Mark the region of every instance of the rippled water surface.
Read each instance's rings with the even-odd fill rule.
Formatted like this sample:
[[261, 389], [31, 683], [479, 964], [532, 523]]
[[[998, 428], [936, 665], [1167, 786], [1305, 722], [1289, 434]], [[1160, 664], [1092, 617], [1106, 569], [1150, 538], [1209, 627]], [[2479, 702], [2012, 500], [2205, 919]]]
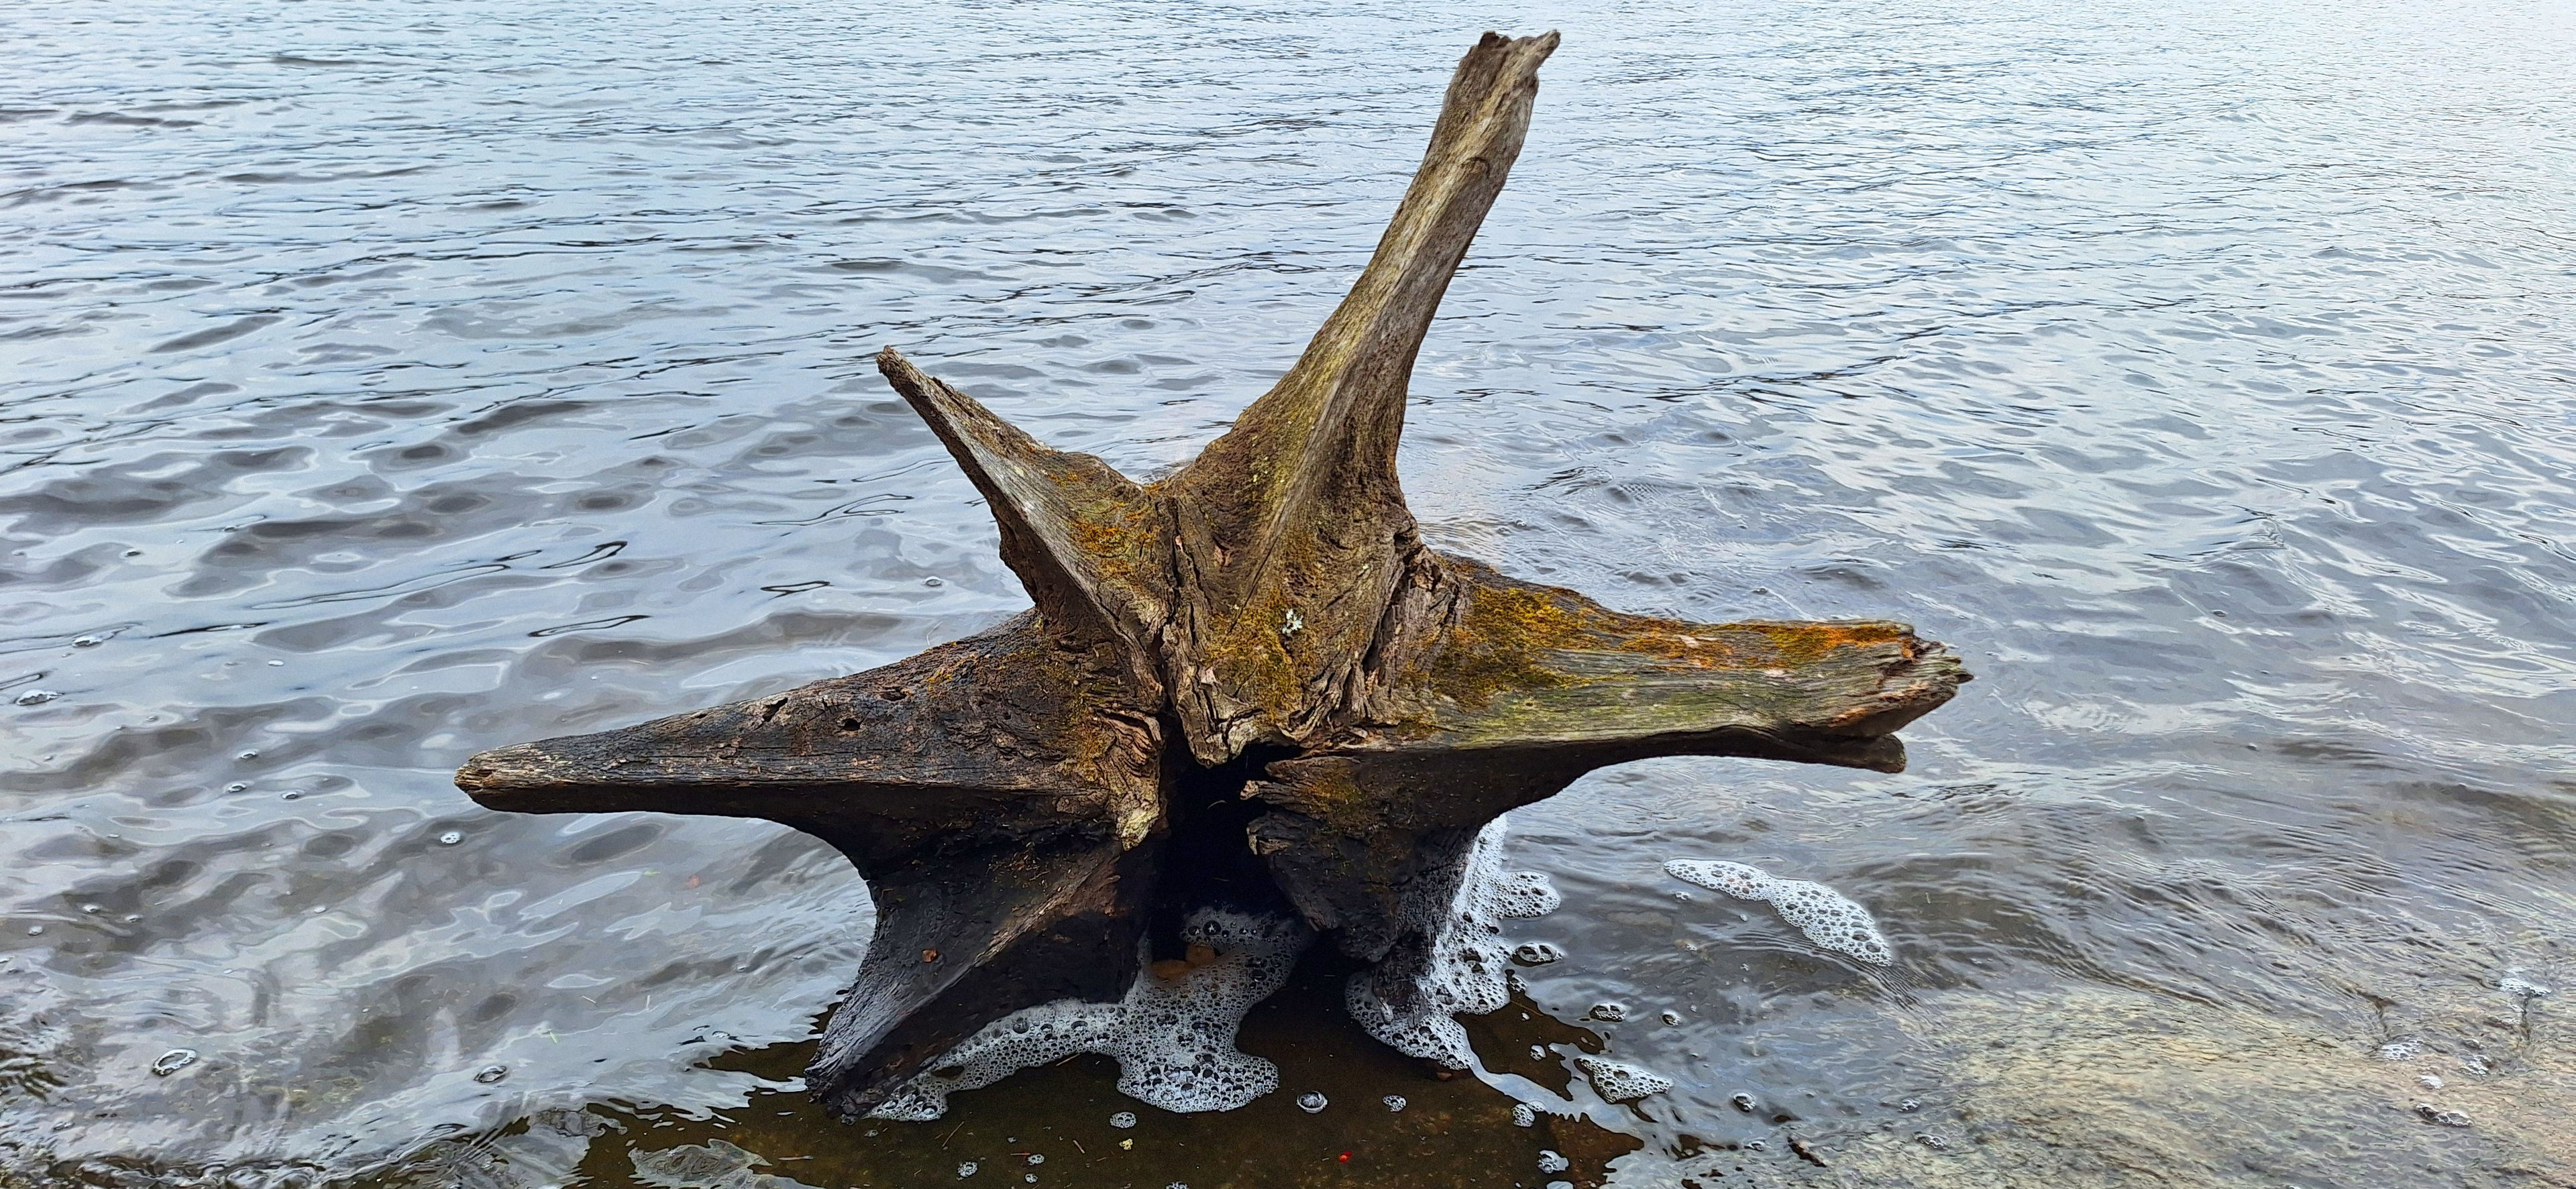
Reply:
[[[1183, 4], [205, 3], [29, 1], [0, 18], [0, 945], [0, 1184], [793, 1185], [1041, 1184], [1090, 1186], [1952, 1184], [2576, 1184], [2576, 1046], [2565, 1023], [2576, 978], [2576, 123], [2576, 16], [2559, 4], [1408, 4], [1405, 17]], [[866, 360], [891, 342], [1046, 438], [1144, 474], [1187, 458], [1284, 367], [1363, 262], [1412, 169], [1451, 63], [1485, 27], [1564, 30], [1524, 155], [1422, 353], [1402, 465], [1434, 543], [1632, 609], [1691, 617], [1899, 617], [1962, 652], [1980, 679], [1914, 729], [1904, 776], [1688, 758], [1604, 771], [1513, 817], [1508, 862], [1549, 875], [1565, 906], [1514, 929], [1567, 955], [1523, 970], [1516, 1006], [1474, 1024], [1485, 1075], [1443, 1082], [1356, 1032], [1320, 966], [1253, 1016], [1244, 1043], [1286, 1068], [1287, 1089], [1239, 1112], [1110, 1125], [1113, 1070], [1079, 1061], [963, 1095], [940, 1124], [830, 1124], [794, 1091], [807, 1039], [862, 952], [870, 918], [861, 882], [821, 843], [756, 821], [483, 813], [448, 784], [470, 751], [746, 697], [890, 661], [1023, 607], [971, 488]], [[1664, 875], [1668, 859], [1729, 861], [1828, 885], [1871, 909], [1896, 956], [1884, 971], [1819, 950], [1769, 910]], [[1587, 1050], [1663, 1073], [1674, 1089], [1622, 1107], [1568, 1074]]]

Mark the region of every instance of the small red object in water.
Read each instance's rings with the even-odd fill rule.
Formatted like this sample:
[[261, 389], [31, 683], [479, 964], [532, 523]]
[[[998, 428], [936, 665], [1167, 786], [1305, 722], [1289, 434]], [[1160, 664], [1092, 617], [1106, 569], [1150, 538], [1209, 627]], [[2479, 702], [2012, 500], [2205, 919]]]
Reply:
[[1350, 1151], [1344, 1151], [1338, 1158], [1339, 1162], [1345, 1163], [1349, 1162], [1351, 1155]]

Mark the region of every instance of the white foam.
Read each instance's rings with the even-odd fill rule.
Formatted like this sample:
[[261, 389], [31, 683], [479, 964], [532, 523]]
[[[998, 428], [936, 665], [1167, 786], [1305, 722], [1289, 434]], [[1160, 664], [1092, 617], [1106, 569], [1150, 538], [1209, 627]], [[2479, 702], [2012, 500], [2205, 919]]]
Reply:
[[1679, 859], [1666, 862], [1665, 871], [1676, 878], [1741, 899], [1769, 902], [1784, 921], [1800, 930], [1816, 946], [1873, 965], [1892, 964], [1894, 952], [1866, 909], [1823, 884], [1809, 881], [1776, 878], [1751, 865], [1729, 862]]
[[1501, 849], [1507, 830], [1502, 818], [1487, 824], [1454, 866], [1415, 878], [1399, 897], [1399, 916], [1412, 938], [1399, 945], [1422, 945], [1418, 961], [1390, 960], [1353, 976], [1345, 990], [1346, 1009], [1371, 1036], [1406, 1054], [1458, 1069], [1472, 1068], [1475, 1057], [1456, 1016], [1489, 1014], [1508, 1003], [1511, 944], [1499, 938], [1504, 920], [1538, 918], [1560, 906], [1561, 898], [1541, 873], [1501, 871]]
[[1183, 938], [1212, 948], [1218, 957], [1166, 980], [1143, 971], [1120, 1003], [1107, 1004], [1068, 1000], [1027, 1008], [995, 1021], [953, 1048], [869, 1114], [875, 1118], [923, 1122], [944, 1115], [948, 1093], [990, 1085], [1017, 1071], [1083, 1053], [1111, 1056], [1120, 1065], [1119, 1091], [1146, 1103], [1176, 1112], [1233, 1110], [1278, 1087], [1279, 1071], [1269, 1060], [1239, 1052], [1233, 1040], [1248, 1009], [1282, 987], [1311, 934], [1301, 922], [1202, 908], [1184, 919]]
[[1671, 1089], [1674, 1084], [1672, 1080], [1639, 1067], [1590, 1056], [1577, 1056], [1573, 1061], [1603, 1100], [1614, 1103], [1630, 1102]]

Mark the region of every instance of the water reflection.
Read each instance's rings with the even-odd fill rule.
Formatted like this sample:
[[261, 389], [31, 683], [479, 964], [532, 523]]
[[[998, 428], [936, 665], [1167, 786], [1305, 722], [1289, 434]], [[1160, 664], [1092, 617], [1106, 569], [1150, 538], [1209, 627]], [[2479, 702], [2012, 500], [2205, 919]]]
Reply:
[[[38, 4], [10, 37], [0, 450], [0, 1178], [62, 1183], [861, 1184], [1144, 1176], [1139, 1185], [1674, 1183], [2319, 1184], [2576, 1175], [2576, 1074], [2557, 999], [2507, 988], [2576, 984], [2576, 640], [2565, 249], [2571, 20], [2547, 6], [1620, 5], [1588, 13], [1413, 7], [1403, 16], [1198, 6], [388, 5]], [[1469, 1029], [1487, 1076], [1442, 1083], [1355, 1033], [1313, 983], [1256, 1013], [1247, 1044], [1330, 1103], [1310, 1116], [1283, 1092], [1228, 1116], [1139, 1115], [1082, 1061], [957, 1096], [962, 1131], [822, 1126], [783, 1079], [864, 945], [865, 892], [818, 843], [752, 822], [482, 814], [446, 783], [477, 747], [757, 695], [880, 663], [994, 623], [1023, 605], [971, 490], [865, 361], [891, 340], [1043, 436], [1142, 474], [1189, 456], [1284, 365], [1374, 244], [1451, 60], [1483, 27], [1564, 28], [1529, 145], [1424, 351], [1403, 464], [1410, 498], [1437, 543], [1649, 613], [1907, 618], [1970, 657], [1981, 681], [1911, 733], [1915, 771], [1898, 777], [1676, 760], [1607, 771], [1516, 817], [1510, 866], [1545, 870], [1566, 906], [1514, 932], [1564, 958], [1520, 969], [1521, 999]], [[1821, 882], [1869, 909], [1896, 957], [1883, 974], [1818, 951], [1771, 912], [1664, 876], [1676, 856]], [[1677, 1083], [1628, 1105], [1594, 1101], [1577, 1054], [1641, 1066]], [[1512, 1125], [1515, 1100], [1583, 1102], [1581, 1116]]]

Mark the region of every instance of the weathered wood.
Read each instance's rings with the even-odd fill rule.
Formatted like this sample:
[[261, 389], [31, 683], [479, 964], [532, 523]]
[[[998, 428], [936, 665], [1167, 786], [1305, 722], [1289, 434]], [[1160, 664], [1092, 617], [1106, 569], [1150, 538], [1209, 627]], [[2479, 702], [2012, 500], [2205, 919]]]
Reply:
[[1402, 496], [1395, 469], [1409, 374], [1442, 295], [1520, 150], [1551, 35], [1517, 40], [1490, 34], [1459, 63], [1422, 165], [1366, 270], [1290, 371], [1195, 461], [1161, 481], [1139, 485], [1090, 455], [1054, 451], [887, 348], [878, 367], [945, 444], [994, 512], [1004, 556], [1036, 607], [995, 631], [852, 677], [610, 732], [500, 748], [470, 760], [457, 782], [487, 807], [528, 812], [645, 810], [770, 818], [832, 841], [866, 876], [881, 916], [857, 984], [834, 1014], [809, 1081], [837, 1112], [864, 1113], [966, 1035], [1016, 1009], [1061, 999], [1114, 1000], [1148, 957], [1180, 958], [1172, 921], [1207, 902], [1298, 914], [1353, 955], [1397, 972], [1422, 969], [1430, 940], [1397, 910], [1418, 880], [1450, 878], [1479, 826], [1602, 765], [1672, 754], [1735, 755], [1896, 771], [1905, 761], [1893, 731], [1948, 699], [1966, 676], [1955, 657], [1891, 622], [1698, 624], [1616, 613], [1570, 591], [1524, 583], [1425, 546]]

